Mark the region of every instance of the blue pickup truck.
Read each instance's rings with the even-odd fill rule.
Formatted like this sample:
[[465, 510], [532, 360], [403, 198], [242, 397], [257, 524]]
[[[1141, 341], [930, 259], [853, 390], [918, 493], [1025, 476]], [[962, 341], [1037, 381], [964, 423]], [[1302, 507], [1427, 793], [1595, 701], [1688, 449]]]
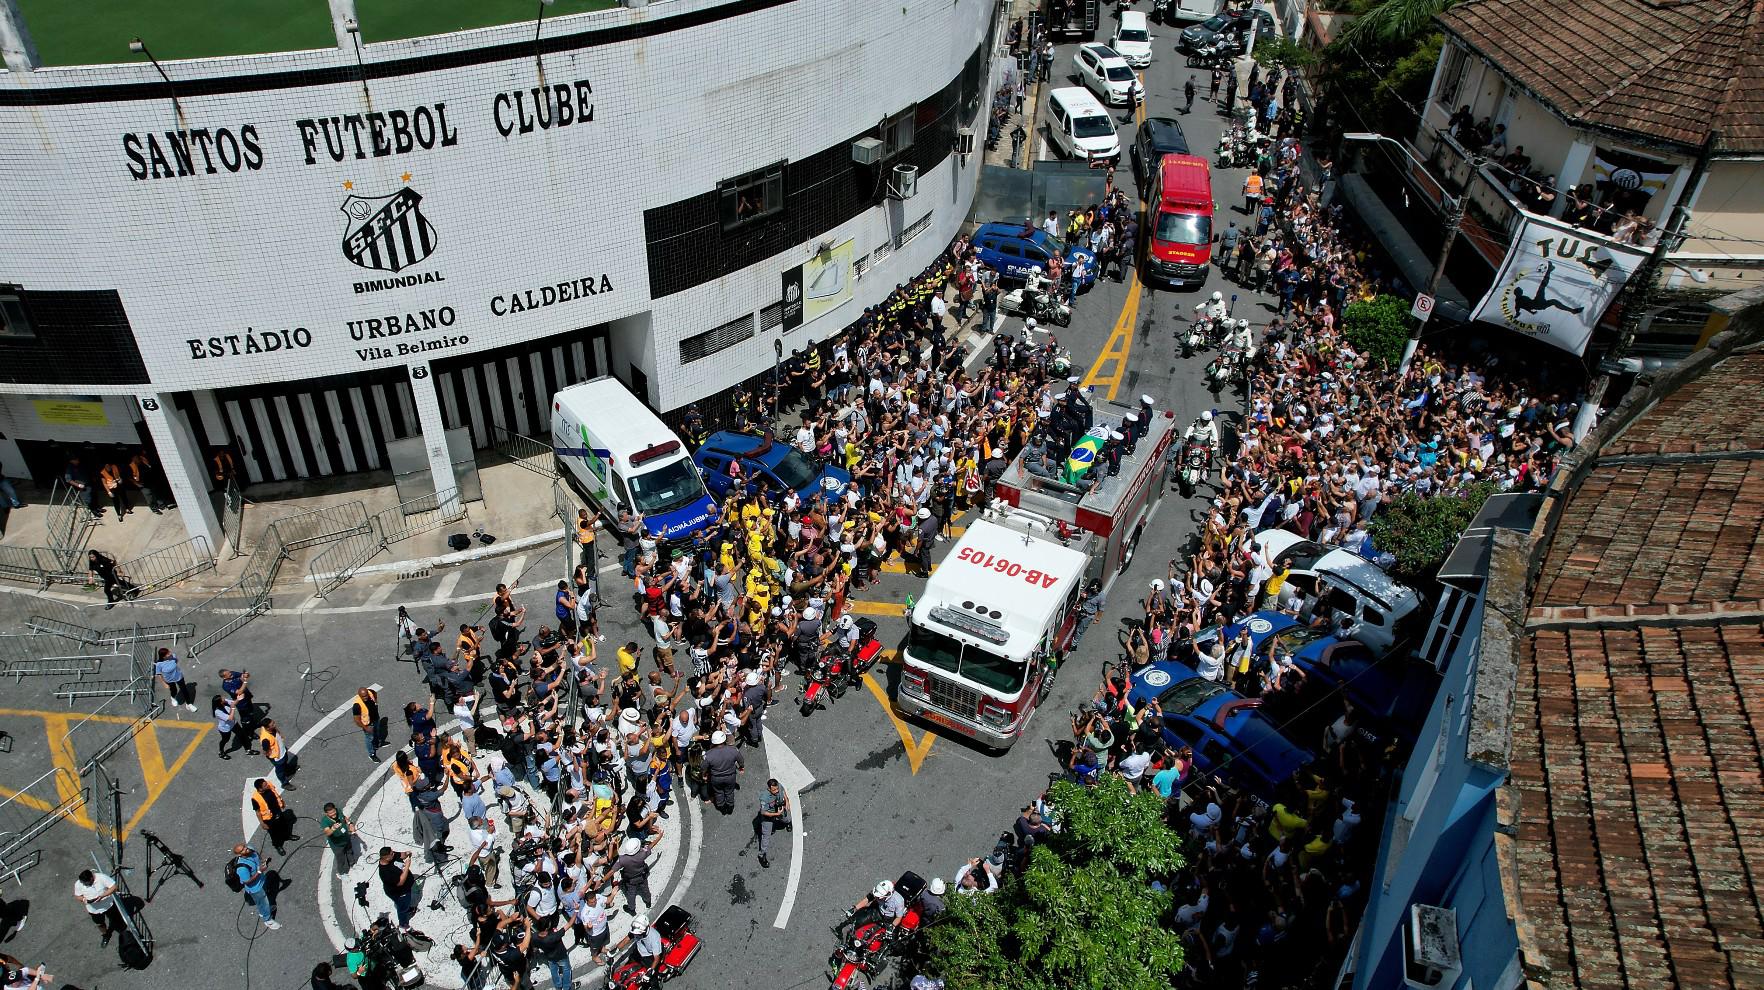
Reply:
[[1276, 788], [1313, 759], [1313, 755], [1284, 736], [1276, 723], [1260, 710], [1260, 701], [1243, 696], [1224, 684], [1204, 679], [1192, 668], [1177, 662], [1151, 663], [1133, 675], [1129, 691], [1130, 701], [1138, 707], [1155, 698], [1163, 713], [1160, 726], [1162, 738], [1174, 748], [1191, 747], [1195, 757], [1195, 770], [1201, 777], [1216, 774], [1226, 783], [1272, 802]]
[[[787, 490], [796, 492], [803, 501], [809, 501], [817, 494], [825, 495], [829, 501], [842, 497], [851, 480], [850, 474], [842, 468], [831, 465], [819, 468], [799, 451], [788, 445], [766, 436], [724, 430], [706, 438], [693, 457], [711, 494], [721, 500], [739, 480], [752, 490], [759, 490], [759, 480], [764, 478], [766, 490], [772, 498]], [[732, 462], [739, 462], [739, 479], [730, 468]]]

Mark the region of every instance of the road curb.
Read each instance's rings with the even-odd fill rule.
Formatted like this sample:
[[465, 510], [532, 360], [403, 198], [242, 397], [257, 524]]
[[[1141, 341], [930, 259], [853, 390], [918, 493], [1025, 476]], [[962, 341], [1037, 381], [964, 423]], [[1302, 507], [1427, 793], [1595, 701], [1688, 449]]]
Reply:
[[483, 547], [429, 557], [387, 561], [365, 565], [353, 571], [355, 577], [429, 568], [456, 566], [536, 548], [563, 539], [560, 530], [546, 532], [494, 543]]

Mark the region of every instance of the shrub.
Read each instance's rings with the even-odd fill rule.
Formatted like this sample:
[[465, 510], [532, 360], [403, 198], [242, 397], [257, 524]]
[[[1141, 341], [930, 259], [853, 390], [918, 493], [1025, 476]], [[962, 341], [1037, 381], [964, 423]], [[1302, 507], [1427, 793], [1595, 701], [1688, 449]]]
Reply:
[[1347, 341], [1358, 351], [1388, 366], [1399, 364], [1410, 334], [1409, 303], [1396, 296], [1381, 295], [1371, 300], [1352, 303], [1346, 306], [1341, 316], [1342, 332]]

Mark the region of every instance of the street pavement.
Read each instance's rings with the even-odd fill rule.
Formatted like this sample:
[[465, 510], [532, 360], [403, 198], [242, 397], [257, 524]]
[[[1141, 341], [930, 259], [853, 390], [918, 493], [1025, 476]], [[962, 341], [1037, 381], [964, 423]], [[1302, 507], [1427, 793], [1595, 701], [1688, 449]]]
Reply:
[[[353, 890], [333, 879], [316, 819], [325, 800], [355, 806], [369, 852], [409, 834], [396, 784], [368, 759], [344, 709], [357, 686], [380, 683], [383, 712], [426, 695], [411, 666], [397, 659], [395, 609], [403, 603], [421, 624], [480, 619], [496, 582], [518, 580], [531, 627], [551, 616], [550, 587], [565, 573], [567, 549], [558, 546], [397, 580], [395, 575], [351, 583], [324, 600], [278, 597], [277, 610], [246, 625], [192, 664], [200, 710], [175, 709], [122, 745], [105, 765], [123, 781], [122, 818], [153, 831], [191, 863], [204, 888], [179, 875], [157, 884], [145, 916], [157, 941], [158, 960], [144, 973], [122, 974], [70, 895], [72, 877], [100, 847], [95, 821], [64, 821], [43, 839], [44, 861], [3, 893], [33, 903], [28, 929], [0, 951], [47, 964], [63, 983], [179, 990], [296, 990], [315, 962], [331, 957], [344, 926], [390, 907], [372, 882], [366, 911], [353, 904]], [[984, 855], [1056, 767], [1050, 746], [1070, 737], [1068, 718], [1094, 690], [1103, 664], [1118, 659], [1121, 624], [1191, 534], [1207, 492], [1187, 501], [1171, 489], [1143, 537], [1139, 551], [1024, 735], [1011, 751], [995, 755], [894, 716], [885, 701], [896, 667], [877, 667], [874, 685], [804, 719], [787, 698], [767, 715], [767, 746], [749, 751], [736, 815], [676, 806], [667, 827], [674, 834], [658, 898], [682, 904], [697, 916], [706, 948], [675, 987], [821, 987], [833, 939], [828, 929], [875, 881], [909, 871], [948, 878], [969, 856]], [[262, 929], [249, 905], [221, 883], [229, 846], [239, 838], [244, 782], [268, 769], [260, 757], [217, 760], [206, 708], [222, 666], [250, 668], [254, 691], [301, 749], [300, 789], [287, 797], [303, 819], [288, 858], [276, 866], [289, 885], [279, 893], [280, 932]], [[1215, 289], [1241, 292], [1215, 273], [1204, 288], [1182, 292], [1104, 281], [1080, 298], [1072, 325], [1060, 337], [1100, 396], [1128, 401], [1147, 393], [1182, 426], [1218, 402], [1201, 384], [1206, 354], [1184, 361], [1174, 351], [1172, 333], [1196, 301]], [[0, 725], [13, 736], [13, 751], [0, 755], [0, 785], [17, 790], [54, 765], [78, 764], [111, 734], [132, 729], [129, 710], [109, 721], [79, 723], [89, 705], [72, 708], [50, 696], [52, 677], [9, 683]], [[1196, 153], [1210, 157], [1224, 121], [1205, 100], [1207, 78], [1175, 52], [1176, 27], [1156, 27], [1155, 60], [1145, 72], [1149, 114], [1178, 116]], [[796, 832], [777, 835], [769, 869], [759, 867], [754, 822], [758, 794], [780, 763], [801, 764]], [[906, 632], [900, 607], [924, 582], [896, 569], [859, 596], [891, 648]], [[608, 594], [602, 649], [644, 637], [618, 595]], [[1235, 216], [1242, 171], [1214, 172], [1219, 227]], [[0, 629], [19, 629], [37, 604], [33, 595], [0, 593]], [[149, 849], [130, 835], [126, 880], [139, 896], [149, 883]], [[108, 625], [169, 620], [170, 612], [145, 606], [98, 614]], [[1272, 315], [1266, 299], [1243, 296], [1235, 310], [1260, 326]], [[1202, 95], [1192, 115], [1180, 115], [1182, 84], [1192, 72]], [[444, 909], [418, 922], [439, 939], [452, 935]], [[459, 986], [453, 967], [430, 963], [431, 985]], [[1073, 45], [1060, 47], [1053, 84], [1064, 85]], [[1117, 176], [1132, 191], [1125, 166]]]

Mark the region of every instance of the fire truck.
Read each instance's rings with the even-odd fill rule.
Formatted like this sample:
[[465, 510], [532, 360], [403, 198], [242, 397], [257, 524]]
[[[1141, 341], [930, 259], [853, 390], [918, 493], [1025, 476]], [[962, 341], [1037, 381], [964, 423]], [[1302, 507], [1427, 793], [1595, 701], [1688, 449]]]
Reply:
[[1089, 40], [1095, 37], [1100, 21], [1100, 0], [1044, 0], [1041, 9], [1041, 15], [1051, 37], [1063, 40]]
[[1092, 538], [1061, 542], [1040, 521], [1012, 514], [972, 523], [933, 574], [909, 615], [910, 631], [901, 654], [903, 669], [895, 705], [902, 711], [996, 749], [1007, 749], [1016, 740], [1051, 682], [1052, 669], [1069, 644], [1077, 616], [1076, 606], [1090, 563]]
[[1144, 400], [1137, 407], [1098, 402], [1094, 408], [1095, 425], [1075, 447], [1056, 477], [1024, 463], [1021, 455], [999, 480], [994, 504], [968, 529], [933, 574], [910, 613], [910, 632], [901, 656], [902, 674], [895, 701], [898, 710], [1001, 751], [1013, 745], [1051, 685], [1054, 670], [1071, 646], [1080, 591], [1093, 578], [1106, 588], [1131, 559], [1133, 548], [1168, 485], [1168, 454], [1175, 431], [1173, 419]]

